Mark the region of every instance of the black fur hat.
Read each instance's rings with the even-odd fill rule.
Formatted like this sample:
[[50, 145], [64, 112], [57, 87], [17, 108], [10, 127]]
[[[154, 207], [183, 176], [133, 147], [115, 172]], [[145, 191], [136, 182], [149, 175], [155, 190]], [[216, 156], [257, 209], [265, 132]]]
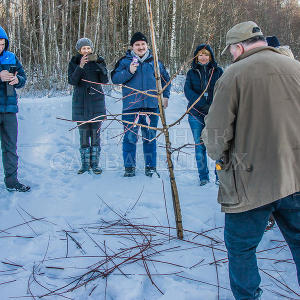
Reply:
[[147, 39], [145, 35], [144, 34], [140, 32], [135, 32], [137, 33], [134, 33], [131, 39], [130, 44], [132, 47], [134, 43], [138, 41], [145, 41], [147, 44]]

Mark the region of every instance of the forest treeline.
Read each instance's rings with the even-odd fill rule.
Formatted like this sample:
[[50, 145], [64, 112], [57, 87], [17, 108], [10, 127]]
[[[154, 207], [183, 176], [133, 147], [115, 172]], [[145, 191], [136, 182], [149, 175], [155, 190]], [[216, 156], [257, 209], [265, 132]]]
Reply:
[[[89, 37], [95, 43], [95, 51], [104, 57], [110, 69], [114, 66], [115, 62], [124, 54], [128, 47], [131, 35], [138, 30], [146, 34], [151, 43], [145, 0], [4, 0], [0, 0], [0, 24], [8, 33], [10, 40], [10, 50], [16, 53], [20, 59], [28, 75], [27, 89], [65, 89], [67, 85], [67, 71], [69, 59], [75, 54], [75, 45], [77, 40], [82, 37]], [[230, 62], [230, 56], [219, 56], [225, 44], [225, 36], [228, 29], [238, 22], [252, 20], [261, 26], [264, 35], [276, 35], [282, 44], [290, 46], [296, 58], [300, 57], [300, 6], [298, 0], [157, 0], [152, 0], [153, 17], [157, 35], [157, 41], [160, 58], [170, 70], [172, 74], [185, 62], [192, 58], [194, 49], [197, 44], [204, 42], [210, 43], [216, 54], [216, 59], [224, 66]]]

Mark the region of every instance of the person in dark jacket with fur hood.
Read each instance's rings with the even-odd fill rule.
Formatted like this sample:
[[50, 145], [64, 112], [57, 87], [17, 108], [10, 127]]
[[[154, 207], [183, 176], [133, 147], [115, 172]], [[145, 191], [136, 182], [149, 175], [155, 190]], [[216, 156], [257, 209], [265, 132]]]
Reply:
[[[188, 101], [188, 108], [193, 105], [204, 91], [208, 85], [207, 89], [200, 99], [191, 110], [189, 114], [188, 119], [192, 132], [195, 143], [195, 153], [199, 177], [201, 187], [209, 182], [209, 172], [207, 164], [207, 160], [206, 149], [201, 139], [201, 133], [205, 125], [204, 118], [207, 114], [210, 106], [213, 100], [213, 92], [216, 81], [220, 78], [223, 73], [222, 68], [218, 66], [217, 62], [216, 62], [212, 48], [207, 44], [200, 44], [196, 49], [194, 53], [194, 59], [190, 69], [187, 74], [184, 90], [185, 95]], [[218, 182], [218, 178], [216, 178], [216, 183]]]
[[[105, 101], [103, 91], [101, 85], [96, 83], [108, 83], [108, 76], [105, 62], [103, 58], [92, 53], [93, 49], [93, 44], [91, 40], [87, 38], [80, 38], [76, 44], [76, 49], [79, 53], [77, 55], [73, 56], [69, 64], [68, 73], [68, 83], [74, 86], [72, 102], [72, 121], [87, 121], [98, 116], [103, 115], [102, 120], [106, 114]], [[101, 122], [93, 122], [79, 126], [80, 144], [80, 153], [82, 166], [78, 172], [79, 175], [87, 171], [91, 168], [95, 174], [101, 174], [103, 170], [99, 167], [100, 149], [100, 132]]]
[[18, 181], [18, 161], [17, 148], [18, 126], [17, 116], [18, 110], [18, 97], [15, 89], [22, 88], [25, 84], [26, 80], [26, 76], [22, 66], [14, 53], [8, 51], [9, 45], [9, 39], [4, 29], [0, 26], [0, 134], [2, 153], [2, 157], [4, 172], [4, 179], [7, 190], [11, 191], [28, 192], [31, 188], [23, 184]]
[[[123, 84], [122, 90], [123, 100], [123, 113], [122, 118], [124, 121], [135, 122], [153, 127], [157, 127], [159, 117], [158, 116], [159, 111], [157, 98], [145, 95], [134, 91], [126, 86], [152, 94], [156, 95], [156, 85], [154, 65], [154, 59], [151, 51], [148, 47], [147, 39], [145, 35], [140, 32], [136, 32], [132, 37], [130, 42], [131, 48], [127, 51], [126, 55], [118, 61], [111, 75], [113, 83], [118, 84]], [[131, 177], [135, 176], [136, 158], [136, 146], [138, 139], [139, 126], [134, 126], [124, 123], [123, 156], [125, 170], [124, 177]], [[156, 135], [156, 130], [141, 127], [143, 143], [143, 148], [145, 164], [145, 175], [151, 177], [156, 172], [156, 139], [154, 139]], [[169, 75], [161, 61], [158, 62], [160, 70], [162, 87], [164, 87], [170, 79]], [[170, 93], [171, 84], [163, 91], [164, 102], [163, 104], [166, 109]], [[153, 114], [144, 114], [148, 112]]]

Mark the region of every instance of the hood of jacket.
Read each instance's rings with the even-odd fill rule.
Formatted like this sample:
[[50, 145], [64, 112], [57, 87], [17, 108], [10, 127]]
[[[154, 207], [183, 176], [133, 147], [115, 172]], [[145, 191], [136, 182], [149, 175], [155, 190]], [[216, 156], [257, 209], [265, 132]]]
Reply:
[[0, 39], [4, 39], [6, 40], [4, 52], [5, 50], [6, 52], [9, 46], [9, 40], [6, 32], [0, 25]]
[[210, 52], [212, 60], [208, 63], [208, 66], [215, 67], [217, 67], [217, 62], [216, 64], [214, 53], [210, 45], [206, 44], [201, 44], [197, 46], [195, 51], [194, 52], [194, 58], [192, 63], [191, 66], [194, 70], [195, 69], [200, 66], [199, 65], [197, 62], [197, 57], [195, 57], [200, 50], [204, 48]]

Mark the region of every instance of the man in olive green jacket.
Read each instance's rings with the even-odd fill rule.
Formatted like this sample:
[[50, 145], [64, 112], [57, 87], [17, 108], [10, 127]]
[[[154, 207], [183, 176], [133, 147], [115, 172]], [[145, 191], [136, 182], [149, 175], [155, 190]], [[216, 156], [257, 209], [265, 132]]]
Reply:
[[213, 103], [205, 120], [206, 126], [202, 135], [209, 156], [218, 162], [220, 185], [218, 199], [225, 213], [225, 241], [228, 252], [231, 287], [236, 299], [259, 299], [262, 291], [259, 287], [260, 281], [255, 254], [255, 250], [263, 235], [269, 217], [272, 213], [290, 248], [298, 271], [298, 282], [300, 282], [300, 139], [300, 63], [281, 54], [274, 48], [268, 46], [260, 29], [253, 21], [239, 23], [229, 30], [226, 37], [226, 47], [223, 52], [229, 49], [234, 61], [226, 70], [216, 84]]

